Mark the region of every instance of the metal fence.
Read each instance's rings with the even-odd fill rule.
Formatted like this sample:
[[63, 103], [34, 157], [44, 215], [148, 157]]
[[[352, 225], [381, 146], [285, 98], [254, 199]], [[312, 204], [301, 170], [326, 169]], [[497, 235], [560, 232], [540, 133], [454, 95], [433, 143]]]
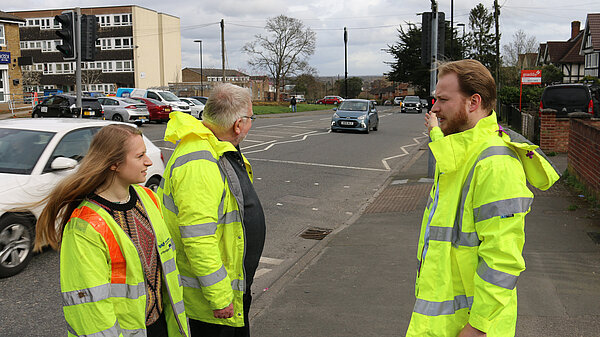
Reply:
[[509, 126], [512, 130], [521, 134], [535, 144], [539, 144], [540, 124], [538, 111], [536, 106], [530, 105], [524, 106], [521, 112], [516, 104], [501, 104], [498, 115], [499, 121]]

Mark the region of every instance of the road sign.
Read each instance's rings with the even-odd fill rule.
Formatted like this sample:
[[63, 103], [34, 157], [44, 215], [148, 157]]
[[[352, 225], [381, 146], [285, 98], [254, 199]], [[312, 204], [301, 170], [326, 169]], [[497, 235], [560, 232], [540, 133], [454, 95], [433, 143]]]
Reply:
[[528, 85], [541, 84], [541, 78], [542, 70], [537, 69], [539, 70], [521, 70], [521, 83], [524, 85]]

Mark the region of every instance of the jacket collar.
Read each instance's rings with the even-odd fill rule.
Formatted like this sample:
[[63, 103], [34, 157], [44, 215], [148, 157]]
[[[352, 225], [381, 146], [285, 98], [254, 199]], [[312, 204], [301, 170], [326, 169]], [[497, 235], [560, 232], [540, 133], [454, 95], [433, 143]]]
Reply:
[[170, 119], [165, 132], [164, 140], [174, 143], [174, 144], [188, 136], [193, 135], [209, 142], [211, 146], [217, 153], [219, 157], [224, 153], [230, 151], [237, 151], [234, 145], [229, 142], [220, 140], [214, 135], [212, 131], [205, 126], [202, 122], [190, 115], [179, 111], [175, 111], [169, 114]]

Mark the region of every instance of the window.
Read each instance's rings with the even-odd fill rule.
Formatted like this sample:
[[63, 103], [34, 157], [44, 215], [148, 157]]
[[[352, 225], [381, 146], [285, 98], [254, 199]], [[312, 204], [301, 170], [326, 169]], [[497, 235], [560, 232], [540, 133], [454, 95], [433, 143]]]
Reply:
[[[42, 18], [44, 19], [40, 19], [41, 24], [40, 27], [42, 29], [51, 29], [52, 27], [52, 25], [50, 19], [51, 18]], [[52, 23], [53, 23], [54, 20], [52, 20]]]
[[34, 25], [34, 21], [33, 19], [29, 19], [28, 21], [27, 19], [27, 26], [32, 26]]
[[40, 26], [40, 19], [34, 19], [34, 26]]
[[6, 41], [5, 34], [4, 24], [0, 24], [0, 46], [4, 46], [6, 45]]
[[53, 160], [59, 157], [64, 157], [74, 159], [79, 161], [84, 157], [88, 150], [95, 132], [96, 130], [87, 127], [86, 129], [76, 130], [69, 133], [61, 139], [49, 160], [44, 170], [46, 172], [51, 170], [50, 166]]

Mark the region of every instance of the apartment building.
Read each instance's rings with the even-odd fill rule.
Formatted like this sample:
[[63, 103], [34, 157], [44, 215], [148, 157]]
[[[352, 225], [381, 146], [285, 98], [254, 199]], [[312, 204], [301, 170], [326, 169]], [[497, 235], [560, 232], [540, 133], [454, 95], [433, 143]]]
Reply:
[[21, 68], [18, 65], [18, 61], [21, 56], [19, 46], [19, 24], [24, 23], [22, 19], [13, 15], [0, 11], [0, 103], [6, 102], [13, 97], [22, 98]]
[[[96, 59], [92, 62], [82, 62], [82, 86], [85, 91], [115, 92], [117, 87], [130, 87], [147, 88], [167, 86], [169, 82], [181, 81], [181, 47], [180, 18], [135, 5], [122, 6], [96, 7], [81, 8], [81, 14], [97, 15], [98, 29], [96, 48]], [[25, 20], [20, 26], [21, 52], [25, 60], [21, 66], [25, 83], [24, 91], [41, 91], [45, 89], [59, 89], [65, 91], [75, 90], [75, 61], [64, 61], [61, 53], [56, 50], [56, 45], [62, 43], [55, 33], [60, 26], [54, 22], [54, 17], [69, 9], [18, 11], [9, 13]]]

